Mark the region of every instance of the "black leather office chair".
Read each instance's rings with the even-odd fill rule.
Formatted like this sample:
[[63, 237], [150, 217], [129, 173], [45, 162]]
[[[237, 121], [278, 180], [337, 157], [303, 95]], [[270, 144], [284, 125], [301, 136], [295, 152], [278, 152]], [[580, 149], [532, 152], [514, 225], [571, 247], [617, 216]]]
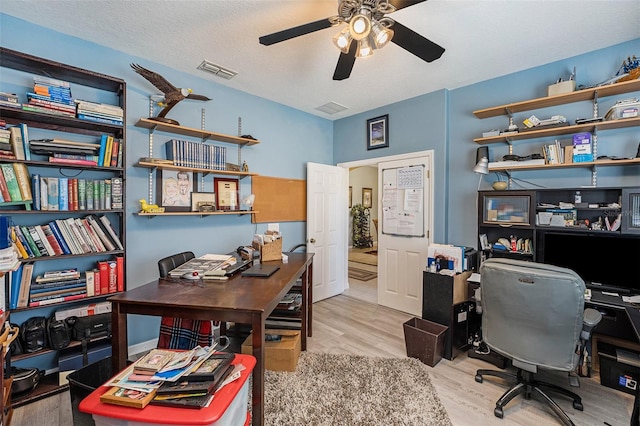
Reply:
[[576, 273], [568, 269], [544, 264], [507, 259], [492, 258], [484, 262], [480, 269], [481, 278], [482, 332], [485, 343], [494, 351], [510, 359], [517, 373], [479, 369], [474, 379], [482, 384], [483, 376], [494, 376], [517, 382], [496, 403], [494, 413], [496, 417], [503, 418], [503, 407], [517, 395], [522, 394], [529, 400], [533, 394], [540, 397], [547, 403], [566, 425], [574, 424], [558, 404], [546, 394], [545, 390], [559, 393], [573, 399], [573, 408], [583, 411], [582, 399], [575, 393], [556, 385], [536, 380], [533, 376], [541, 369], [571, 372], [577, 367], [584, 347], [592, 330], [601, 321], [601, 315], [597, 310], [584, 308], [585, 283]]
[[[161, 321], [158, 348], [173, 349], [191, 349], [197, 345], [204, 346], [208, 346], [212, 344], [212, 322], [208, 321], [187, 319], [170, 317], [162, 317]], [[193, 252], [188, 251], [166, 257], [158, 261], [159, 274], [161, 278], [167, 277], [170, 271], [195, 257]]]

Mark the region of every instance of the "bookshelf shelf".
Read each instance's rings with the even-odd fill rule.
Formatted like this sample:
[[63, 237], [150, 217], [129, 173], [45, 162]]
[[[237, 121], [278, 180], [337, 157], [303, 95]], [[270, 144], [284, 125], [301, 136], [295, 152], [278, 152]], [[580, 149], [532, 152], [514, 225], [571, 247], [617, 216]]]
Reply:
[[[97, 267], [97, 262], [111, 260], [117, 257], [125, 261], [117, 263], [126, 271], [126, 245], [125, 208], [105, 209], [106, 204], [83, 210], [75, 209], [73, 203], [69, 203], [69, 210], [28, 210], [30, 204], [37, 205], [37, 196], [50, 195], [45, 191], [39, 192], [36, 184], [30, 185], [34, 201], [18, 203], [0, 203], [0, 214], [10, 216], [12, 225], [23, 228], [40, 227], [46, 230], [45, 224], [62, 221], [68, 218], [81, 220], [90, 215], [95, 216], [82, 223], [78, 221], [77, 236], [62, 231], [56, 236], [53, 228], [45, 236], [52, 247], [56, 239], [62, 248], [62, 238], [67, 242], [84, 234], [85, 247], [61, 251], [59, 247], [52, 253], [75, 253], [31, 257], [27, 258], [28, 250], [22, 252], [21, 265], [33, 264], [33, 277], [40, 275], [46, 271], [73, 268], [83, 272]], [[126, 82], [122, 79], [0, 47], [0, 68], [18, 71], [13, 73], [0, 73], [0, 79], [9, 87], [23, 87], [22, 91], [13, 88], [22, 102], [26, 102], [26, 94], [34, 89], [28, 82], [39, 76], [69, 83], [72, 91], [80, 85], [83, 99], [90, 99], [120, 107], [123, 113], [122, 122], [126, 124]], [[57, 114], [32, 111], [0, 105], [0, 117], [13, 127], [23, 124], [29, 129], [38, 129], [32, 135], [48, 138], [67, 138], [72, 141], [99, 144], [103, 137], [112, 137], [121, 141], [122, 155], [120, 164], [126, 165], [126, 126], [117, 124], [105, 124]], [[0, 159], [1, 165], [11, 164], [16, 169], [20, 169], [14, 164], [23, 164], [27, 168], [28, 186], [32, 181], [32, 175], [39, 175], [50, 183], [53, 179], [66, 178], [70, 181], [74, 178], [97, 182], [106, 190], [94, 193], [101, 201], [103, 194], [109, 194], [107, 180], [121, 179], [122, 206], [126, 206], [126, 168], [48, 162], [48, 155], [41, 150], [28, 151], [33, 158], [29, 160]], [[47, 316], [60, 307], [79, 306], [105, 300], [116, 292], [37, 306], [24, 306], [24, 298], [19, 308], [9, 310], [11, 282], [10, 277], [5, 277], [4, 282], [6, 297], [5, 321], [21, 324], [32, 316]], [[33, 392], [21, 399], [13, 398], [8, 407], [18, 407], [69, 389], [67, 385], [59, 386], [57, 373], [44, 377]], [[10, 370], [13, 361], [16, 367], [29, 367], [22, 362], [35, 360], [47, 371], [56, 369], [59, 352], [51, 348], [36, 353], [11, 357], [7, 356], [2, 363], [5, 371]], [[89, 229], [94, 227], [88, 223], [95, 219], [101, 223], [99, 217], [106, 216], [100, 225], [101, 231]], [[99, 245], [100, 232], [110, 235]], [[80, 194], [72, 184], [68, 188], [74, 194]], [[79, 351], [79, 343], [72, 343], [69, 347]], [[119, 282], [126, 290], [126, 278]], [[7, 422], [6, 413], [4, 419], [0, 418], [0, 424]], [[88, 237], [93, 239], [94, 244], [89, 244]], [[37, 254], [33, 248], [30, 254]], [[120, 240], [117, 245], [113, 238]]]
[[235, 144], [243, 146], [250, 146], [260, 143], [259, 140], [245, 138], [227, 135], [210, 131], [192, 128], [155, 121], [151, 119], [141, 118], [136, 124], [137, 127], [145, 128], [151, 131], [160, 131], [173, 134], [197, 138], [201, 139], [203, 141], [209, 140]]

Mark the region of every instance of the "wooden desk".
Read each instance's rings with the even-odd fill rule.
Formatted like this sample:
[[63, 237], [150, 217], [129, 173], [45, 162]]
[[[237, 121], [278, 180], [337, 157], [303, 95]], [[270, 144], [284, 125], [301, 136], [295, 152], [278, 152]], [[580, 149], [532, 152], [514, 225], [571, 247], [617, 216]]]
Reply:
[[128, 355], [127, 322], [127, 314], [134, 314], [160, 316], [177, 316], [194, 319], [227, 321], [251, 325], [253, 354], [256, 359], [253, 380], [252, 405], [253, 414], [252, 419], [254, 425], [264, 425], [263, 403], [264, 399], [264, 356], [265, 320], [284, 296], [295, 284], [298, 278], [302, 278], [302, 295], [301, 342], [302, 350], [306, 350], [307, 337], [311, 328], [311, 305], [313, 254], [307, 253], [288, 253], [288, 263], [268, 262], [280, 264], [280, 269], [269, 278], [248, 278], [237, 274], [227, 281], [196, 281], [181, 279], [160, 279], [116, 295], [106, 299], [112, 302], [113, 361], [113, 371], [119, 371], [125, 368]]

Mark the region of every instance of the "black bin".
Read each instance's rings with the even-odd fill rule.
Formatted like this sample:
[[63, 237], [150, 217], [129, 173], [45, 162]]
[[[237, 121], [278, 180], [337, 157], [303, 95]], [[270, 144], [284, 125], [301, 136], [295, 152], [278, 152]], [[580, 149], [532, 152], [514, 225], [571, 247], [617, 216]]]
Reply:
[[94, 426], [95, 423], [91, 414], [84, 413], [79, 410], [79, 406], [80, 402], [100, 386], [112, 377], [112, 357], [107, 357], [83, 367], [71, 373], [67, 376], [69, 384], [73, 421], [74, 426]]

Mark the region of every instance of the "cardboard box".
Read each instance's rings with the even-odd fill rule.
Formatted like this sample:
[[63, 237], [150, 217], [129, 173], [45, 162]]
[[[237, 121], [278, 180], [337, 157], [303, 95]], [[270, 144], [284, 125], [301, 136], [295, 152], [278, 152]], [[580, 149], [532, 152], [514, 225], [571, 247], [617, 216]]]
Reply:
[[[265, 348], [265, 368], [269, 370], [282, 371], [295, 371], [300, 353], [301, 349], [301, 340], [300, 331], [296, 330], [284, 330], [268, 329], [267, 334], [278, 334], [282, 336], [281, 342], [269, 341], [264, 342]], [[241, 345], [241, 353], [252, 355], [252, 334], [250, 334]]]

